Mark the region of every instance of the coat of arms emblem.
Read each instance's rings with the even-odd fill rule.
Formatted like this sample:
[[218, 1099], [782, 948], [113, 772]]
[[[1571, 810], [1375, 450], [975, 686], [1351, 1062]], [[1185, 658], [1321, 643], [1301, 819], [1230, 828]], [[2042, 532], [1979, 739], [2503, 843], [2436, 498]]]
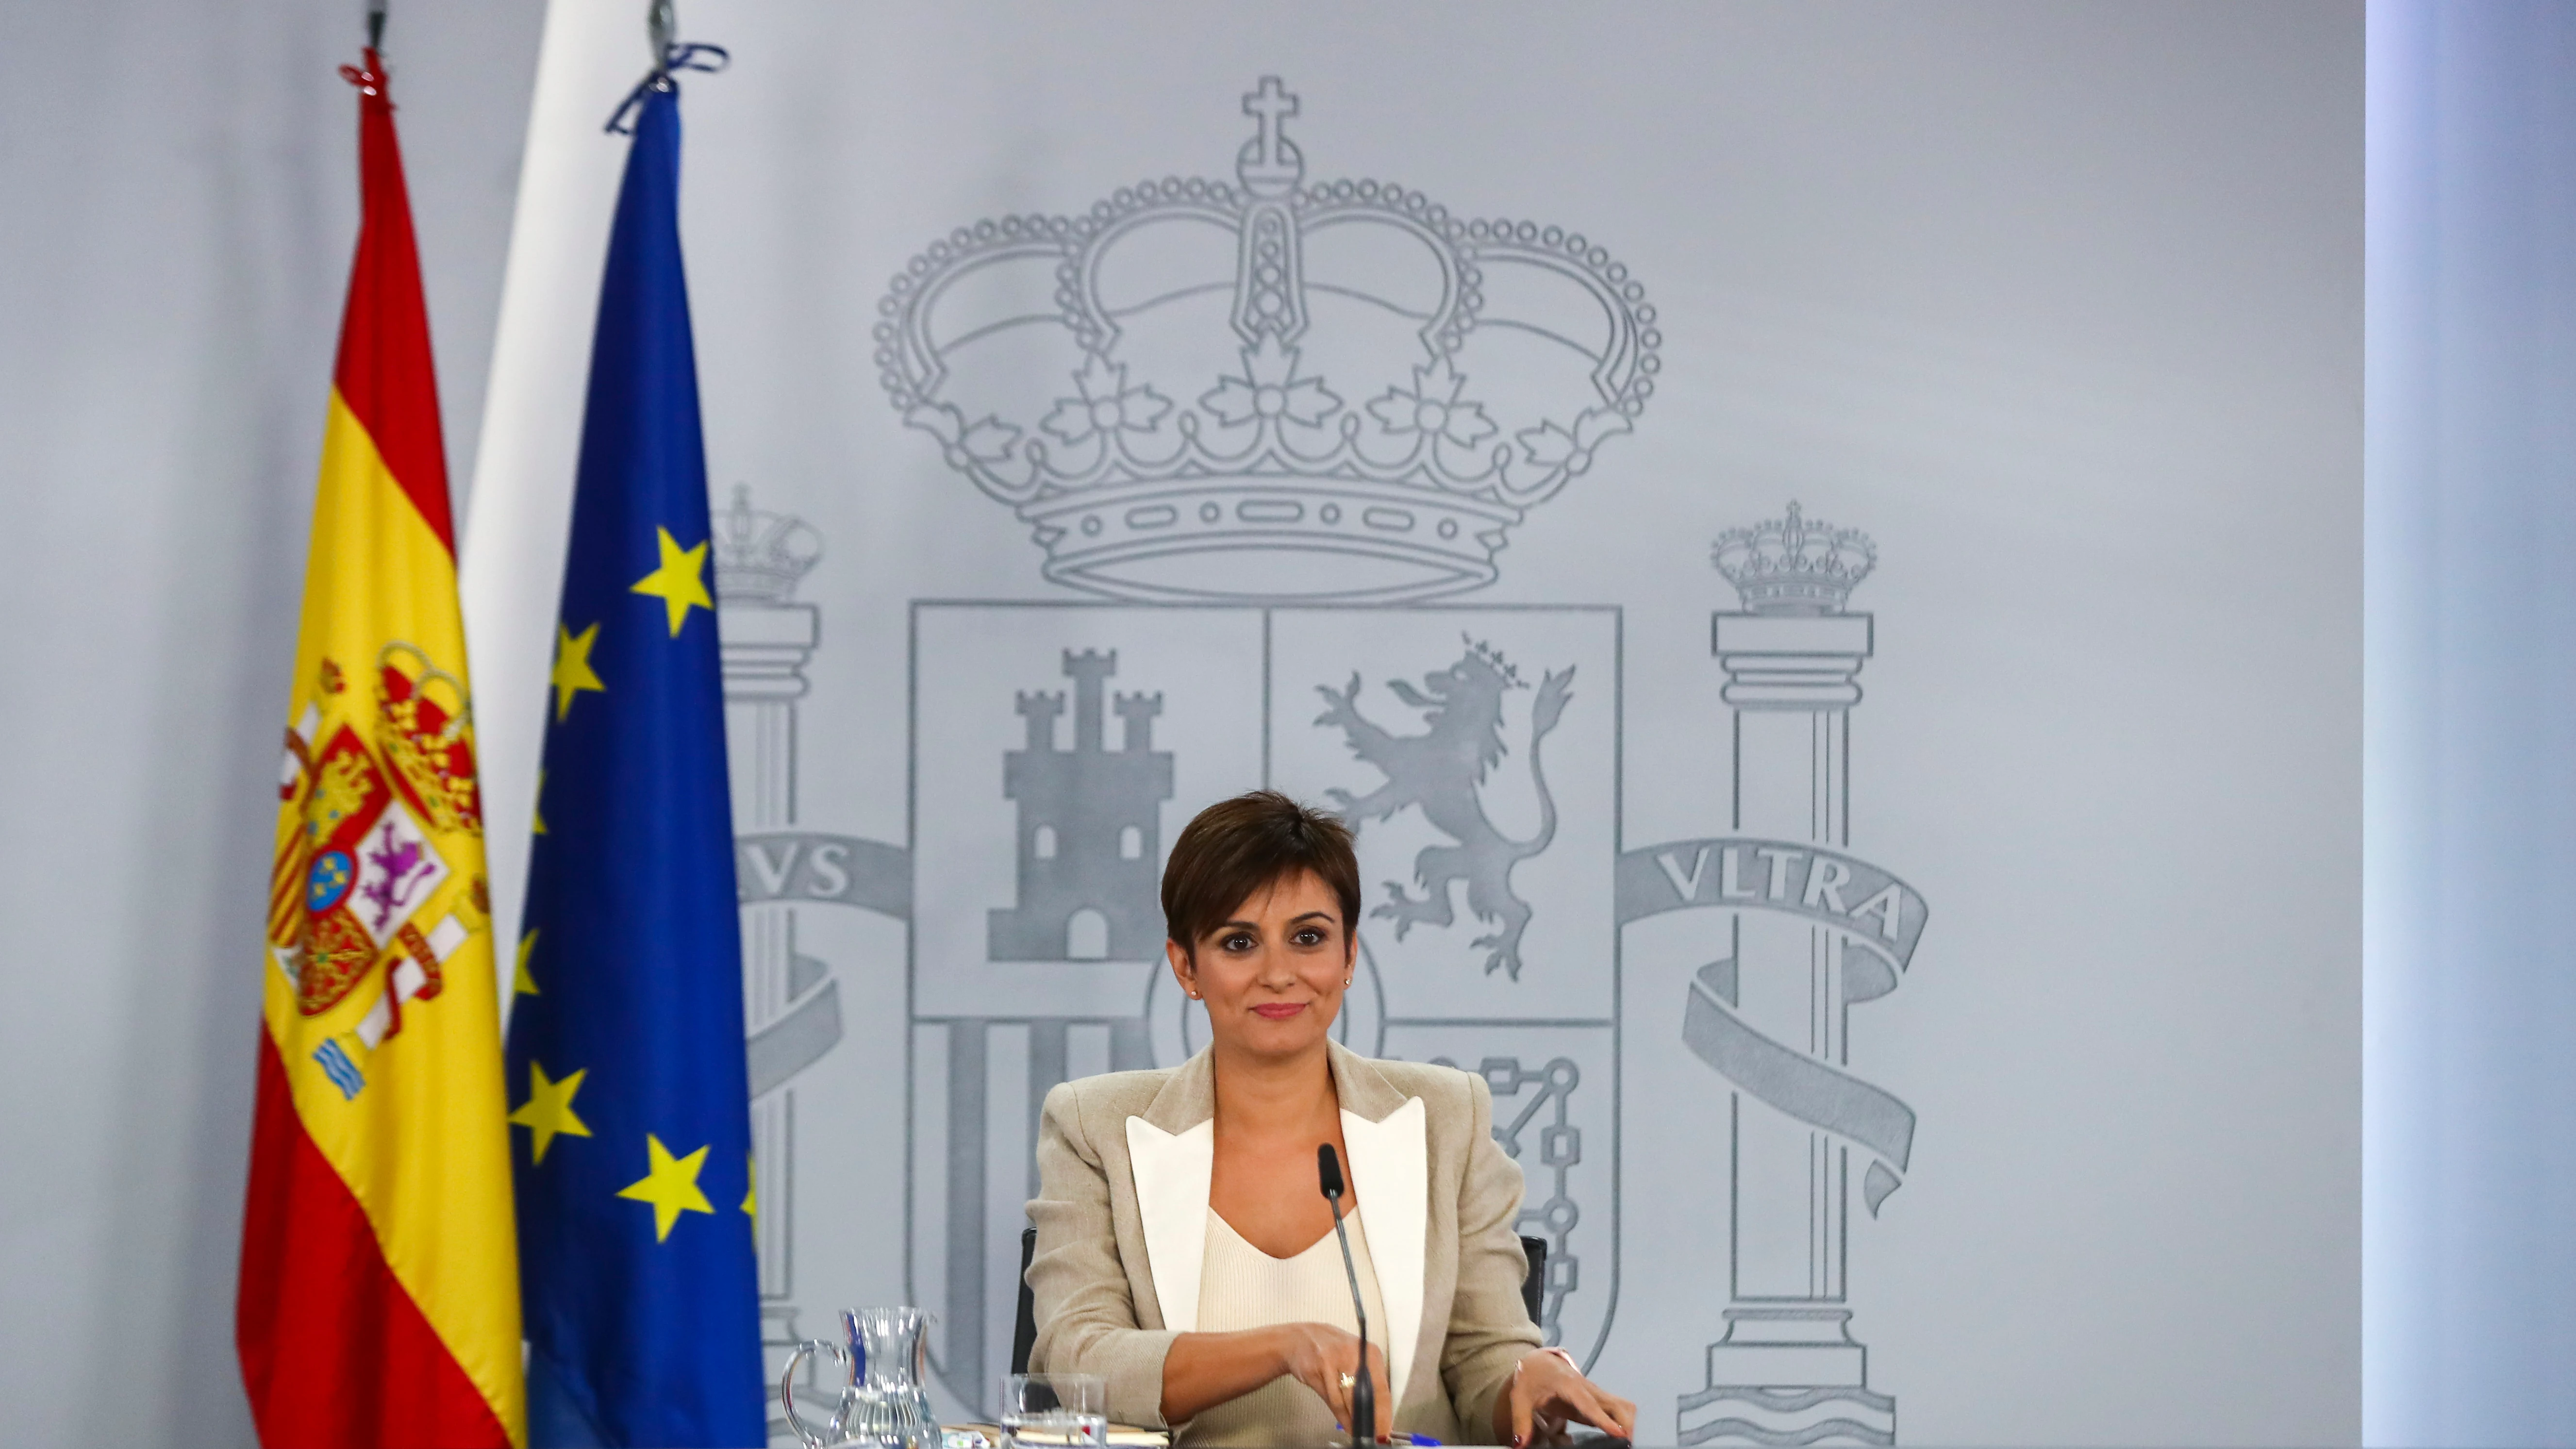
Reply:
[[372, 981], [373, 1001], [352, 1028], [323, 1041], [315, 1059], [345, 1097], [364, 1091], [366, 1056], [400, 1029], [403, 1004], [440, 995], [446, 961], [480, 924], [488, 907], [479, 875], [433, 921], [429, 909], [455, 874], [437, 842], [446, 837], [480, 832], [469, 702], [461, 682], [411, 644], [393, 643], [380, 651], [360, 696], [335, 660], [321, 661], [313, 702], [287, 735], [280, 765], [280, 800], [296, 805], [300, 823], [285, 834], [273, 862], [268, 928], [270, 958], [293, 987], [297, 1009], [306, 1018], [327, 1014]]
[[[1125, 188], [1085, 213], [982, 221], [934, 242], [894, 278], [874, 341], [893, 407], [953, 469], [1025, 523], [1042, 577], [1088, 599], [921, 598], [909, 606], [909, 840], [901, 846], [793, 831], [792, 797], [755, 790], [742, 841], [759, 1134], [785, 1119], [791, 1079], [841, 1039], [833, 982], [762, 915], [827, 901], [867, 906], [906, 923], [908, 1067], [882, 1088], [909, 1103], [906, 1265], [911, 1300], [935, 1311], [934, 1386], [960, 1414], [984, 1409], [1008, 1358], [1039, 1101], [1058, 1082], [1099, 1071], [1177, 1064], [1207, 1038], [1164, 970], [1157, 880], [1172, 833], [1205, 804], [1262, 784], [1340, 809], [1357, 829], [1368, 896], [1360, 975], [1335, 1034], [1364, 1053], [1445, 1062], [1482, 1075], [1496, 1098], [1495, 1137], [1528, 1175], [1520, 1231], [1550, 1242], [1542, 1331], [1589, 1363], [1609, 1344], [1621, 1294], [1621, 1138], [1646, 1082], [1726, 1103], [1729, 1139], [1689, 1147], [1733, 1164], [1734, 1195], [1701, 1214], [1728, 1241], [1733, 1281], [1696, 1285], [1709, 1337], [1705, 1382], [1670, 1400], [1679, 1442], [1893, 1442], [1895, 1401], [1870, 1385], [1843, 1278], [1844, 1209], [1856, 1194], [1875, 1212], [1908, 1164], [1913, 1114], [1847, 1069], [1843, 1011], [1894, 988], [1924, 927], [1921, 897], [1848, 850], [1846, 724], [1872, 623], [1844, 605], [1876, 555], [1867, 539], [1801, 515], [1728, 533], [1715, 559], [1741, 601], [1714, 625], [1734, 718], [1735, 810], [1725, 832], [1643, 848], [1623, 843], [1626, 618], [1620, 605], [1484, 600], [1513, 532], [1584, 476], [1645, 413], [1662, 341], [1643, 286], [1602, 244], [1556, 226], [1464, 218], [1402, 185], [1311, 181], [1289, 129], [1300, 100], [1272, 77], [1243, 99], [1249, 126], [1231, 180], [1171, 179]], [[724, 627], [736, 727], [736, 779], [792, 780], [792, 707], [817, 636], [812, 609], [785, 594], [819, 548], [738, 502]], [[762, 1147], [763, 1284], [783, 1343], [795, 1337], [789, 1154]], [[1621, 963], [1627, 925], [1684, 910], [1706, 953], [1647, 999]]]

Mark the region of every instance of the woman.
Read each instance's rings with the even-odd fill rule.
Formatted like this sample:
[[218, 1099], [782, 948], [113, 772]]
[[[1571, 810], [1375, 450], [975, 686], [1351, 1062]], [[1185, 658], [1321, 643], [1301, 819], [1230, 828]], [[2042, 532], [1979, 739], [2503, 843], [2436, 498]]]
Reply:
[[1204, 810], [1177, 839], [1162, 882], [1169, 966], [1183, 991], [1206, 1006], [1212, 1044], [1180, 1068], [1106, 1075], [1057, 1085], [1046, 1098], [1037, 1154], [1043, 1195], [1028, 1206], [1039, 1237], [1029, 1274], [1038, 1328], [1031, 1369], [1103, 1375], [1112, 1420], [1175, 1427], [1183, 1444], [1318, 1445], [1350, 1422], [1360, 1346], [1343, 1262], [1317, 1175], [1317, 1146], [1329, 1143], [1346, 1167], [1345, 1223], [1367, 1313], [1377, 1433], [1520, 1445], [1557, 1438], [1575, 1420], [1629, 1437], [1635, 1406], [1590, 1384], [1562, 1351], [1542, 1349], [1519, 1293], [1527, 1262], [1514, 1230], [1523, 1176], [1491, 1140], [1491, 1095], [1482, 1079], [1453, 1069], [1360, 1058], [1327, 1037], [1352, 978], [1360, 885], [1349, 832], [1338, 820], [1261, 791]]

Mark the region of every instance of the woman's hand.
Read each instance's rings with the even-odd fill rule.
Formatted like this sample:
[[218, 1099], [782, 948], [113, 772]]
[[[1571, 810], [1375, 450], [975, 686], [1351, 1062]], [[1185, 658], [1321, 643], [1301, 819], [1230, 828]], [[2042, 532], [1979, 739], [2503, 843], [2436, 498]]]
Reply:
[[1565, 1425], [1581, 1422], [1618, 1437], [1633, 1440], [1636, 1415], [1635, 1403], [1608, 1393], [1590, 1382], [1560, 1353], [1545, 1349], [1532, 1351], [1520, 1360], [1502, 1398], [1497, 1399], [1494, 1428], [1518, 1449], [1537, 1444], [1566, 1444]]
[[[1288, 1372], [1325, 1401], [1339, 1426], [1347, 1428], [1353, 1423], [1352, 1395], [1356, 1385], [1346, 1386], [1346, 1376], [1356, 1376], [1361, 1341], [1355, 1335], [1325, 1324], [1308, 1322], [1280, 1325], [1277, 1329], [1285, 1338], [1281, 1348]], [[1390, 1433], [1395, 1409], [1384, 1357], [1374, 1342], [1365, 1348], [1373, 1391], [1376, 1424], [1368, 1430], [1372, 1438], [1383, 1438]]]

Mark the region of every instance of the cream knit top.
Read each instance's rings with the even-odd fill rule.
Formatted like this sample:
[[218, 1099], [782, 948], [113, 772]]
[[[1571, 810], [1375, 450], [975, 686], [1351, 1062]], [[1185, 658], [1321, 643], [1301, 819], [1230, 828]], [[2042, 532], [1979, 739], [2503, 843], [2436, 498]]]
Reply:
[[[1228, 1332], [1293, 1322], [1317, 1322], [1356, 1332], [1349, 1285], [1336, 1236], [1329, 1232], [1293, 1258], [1277, 1259], [1250, 1244], [1211, 1207], [1208, 1214], [1197, 1322], [1199, 1332]], [[1314, 1446], [1335, 1440], [1334, 1416], [1321, 1398], [1294, 1377], [1283, 1375], [1258, 1389], [1200, 1412], [1177, 1435], [1183, 1444], [1219, 1446]], [[1386, 1355], [1384, 1307], [1357, 1207], [1344, 1216], [1362, 1297], [1369, 1316], [1369, 1340]], [[1374, 1386], [1381, 1414], [1392, 1420], [1392, 1386], [1381, 1381]]]

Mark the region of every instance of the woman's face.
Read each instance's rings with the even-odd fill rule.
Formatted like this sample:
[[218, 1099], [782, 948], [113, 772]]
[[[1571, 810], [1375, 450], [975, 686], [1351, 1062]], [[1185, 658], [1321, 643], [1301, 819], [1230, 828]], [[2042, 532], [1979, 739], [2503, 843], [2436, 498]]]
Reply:
[[1220, 926], [1202, 936], [1186, 954], [1178, 943], [1166, 943], [1171, 965], [1183, 988], [1201, 997], [1207, 1009], [1213, 1034], [1220, 1047], [1266, 1057], [1287, 1057], [1314, 1050], [1335, 1020], [1351, 971], [1354, 947], [1333, 892], [1312, 872], [1298, 871], [1249, 896]]

